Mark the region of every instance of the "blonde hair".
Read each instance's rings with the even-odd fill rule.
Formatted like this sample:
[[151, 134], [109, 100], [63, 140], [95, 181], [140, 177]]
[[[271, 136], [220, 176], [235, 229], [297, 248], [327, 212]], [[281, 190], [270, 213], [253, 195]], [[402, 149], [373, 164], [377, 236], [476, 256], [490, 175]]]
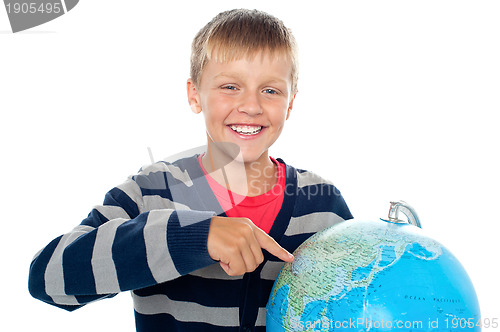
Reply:
[[237, 9], [223, 12], [214, 17], [207, 25], [200, 30], [193, 40], [192, 47], [190, 75], [195, 84], [199, 86], [203, 70], [207, 62], [212, 59], [219, 62], [225, 62], [244, 58], [251, 59], [260, 51], [269, 51], [270, 55], [278, 58], [283, 57], [291, 62], [292, 70], [291, 76], [292, 86], [292, 95], [297, 92], [298, 69], [297, 48], [296, 41], [290, 30], [286, 28], [282, 21], [273, 16], [261, 11], [244, 9]]

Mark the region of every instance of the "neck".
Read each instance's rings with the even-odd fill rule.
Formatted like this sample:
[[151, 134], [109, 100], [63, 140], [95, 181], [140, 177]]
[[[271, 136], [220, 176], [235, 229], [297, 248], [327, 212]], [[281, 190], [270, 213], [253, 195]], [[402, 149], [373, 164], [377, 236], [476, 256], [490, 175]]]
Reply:
[[220, 154], [209, 147], [207, 152], [202, 158], [202, 164], [212, 178], [232, 192], [244, 196], [257, 196], [265, 193], [270, 190], [276, 184], [278, 175], [277, 166], [269, 158], [267, 151], [260, 156], [258, 160], [249, 162], [245, 162], [240, 156], [233, 158], [225, 154]]

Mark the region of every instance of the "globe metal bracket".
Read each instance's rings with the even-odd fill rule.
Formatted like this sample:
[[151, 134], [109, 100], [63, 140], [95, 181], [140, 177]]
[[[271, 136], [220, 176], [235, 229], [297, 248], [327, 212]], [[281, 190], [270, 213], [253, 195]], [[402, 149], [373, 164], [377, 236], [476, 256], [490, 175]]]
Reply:
[[[408, 223], [416, 226], [422, 229], [420, 221], [416, 212], [409, 204], [403, 201], [390, 201], [390, 207], [387, 221], [400, 224], [403, 223]], [[399, 212], [403, 213], [407, 217], [407, 221], [399, 219]]]

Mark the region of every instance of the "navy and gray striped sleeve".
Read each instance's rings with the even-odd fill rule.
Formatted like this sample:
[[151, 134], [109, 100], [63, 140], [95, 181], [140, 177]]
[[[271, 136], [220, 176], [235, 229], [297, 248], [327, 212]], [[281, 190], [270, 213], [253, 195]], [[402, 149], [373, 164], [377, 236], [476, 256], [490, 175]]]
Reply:
[[114, 296], [117, 292], [143, 288], [167, 281], [214, 263], [207, 253], [206, 244], [210, 221], [215, 212], [185, 210], [161, 209], [142, 212], [140, 191], [134, 181], [130, 180], [123, 185], [115, 188], [106, 194], [103, 205], [95, 207], [83, 222], [70, 232], [55, 239], [37, 254], [31, 263], [29, 279], [29, 291], [35, 298], [68, 310], [73, 310], [98, 299]]

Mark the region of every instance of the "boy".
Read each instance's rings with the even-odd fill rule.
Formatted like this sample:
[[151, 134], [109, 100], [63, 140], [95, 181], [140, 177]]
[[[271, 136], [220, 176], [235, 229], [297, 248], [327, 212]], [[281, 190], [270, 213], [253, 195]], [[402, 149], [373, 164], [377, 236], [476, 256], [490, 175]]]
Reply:
[[297, 88], [297, 65], [295, 40], [281, 21], [265, 13], [246, 10], [232, 10], [218, 15], [199, 32], [193, 42], [190, 79], [187, 84], [188, 100], [193, 111], [204, 115], [208, 142], [206, 152], [177, 160], [173, 163], [159, 162], [147, 167], [107, 193], [103, 205], [95, 207], [81, 224], [71, 232], [55, 239], [34, 257], [30, 270], [29, 290], [34, 297], [67, 310], [74, 310], [92, 301], [112, 296], [121, 291], [132, 290], [137, 331], [265, 331], [265, 306], [274, 281], [284, 261], [290, 262], [294, 259], [290, 253], [315, 232], [352, 217], [342, 197], [333, 185], [313, 173], [296, 169], [268, 155], [268, 149], [275, 142], [291, 112]]

